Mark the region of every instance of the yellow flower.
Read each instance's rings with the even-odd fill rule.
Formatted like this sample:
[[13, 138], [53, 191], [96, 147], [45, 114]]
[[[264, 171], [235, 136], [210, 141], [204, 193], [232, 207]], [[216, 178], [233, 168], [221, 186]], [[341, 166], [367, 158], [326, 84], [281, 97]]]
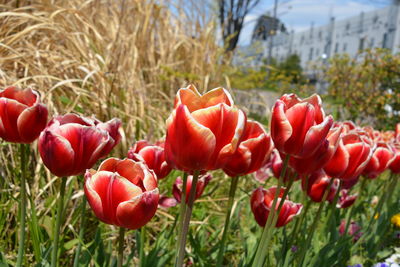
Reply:
[[399, 213], [395, 215], [391, 218], [391, 223], [400, 228], [400, 213]]

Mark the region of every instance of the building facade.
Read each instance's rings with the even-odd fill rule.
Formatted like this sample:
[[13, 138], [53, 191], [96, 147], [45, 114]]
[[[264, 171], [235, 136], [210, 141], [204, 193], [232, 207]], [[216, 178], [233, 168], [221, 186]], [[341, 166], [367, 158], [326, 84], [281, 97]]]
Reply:
[[[319, 60], [323, 61], [328, 59], [336, 54], [346, 53], [353, 57], [357, 55], [359, 51], [368, 48], [377, 48], [377, 47], [390, 49], [394, 53], [400, 52], [400, 10], [399, 5], [393, 5], [365, 13], [360, 13], [360, 15], [337, 21], [332, 17], [329, 24], [317, 27], [311, 26], [308, 30], [300, 32], [279, 33], [273, 37], [272, 57], [280, 61], [292, 54], [296, 54], [300, 57], [302, 67], [307, 71], [311, 63]], [[263, 53], [265, 57], [268, 53], [268, 48], [269, 42], [265, 41], [263, 47], [265, 47]]]

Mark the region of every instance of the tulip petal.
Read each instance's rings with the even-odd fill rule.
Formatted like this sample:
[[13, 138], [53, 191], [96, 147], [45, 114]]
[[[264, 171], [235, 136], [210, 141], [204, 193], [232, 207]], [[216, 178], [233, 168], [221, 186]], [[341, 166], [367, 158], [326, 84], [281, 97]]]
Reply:
[[324, 167], [324, 169], [327, 174], [332, 177], [339, 177], [344, 173], [348, 166], [350, 156], [342, 141], [339, 141], [339, 145], [334, 155]]
[[34, 105], [39, 100], [39, 96], [38, 93], [29, 88], [22, 90], [14, 86], [11, 86], [0, 92], [0, 97], [8, 98], [9, 99], [13, 99], [20, 103], [25, 105], [29, 107]]
[[[284, 147], [284, 152], [288, 154], [292, 154], [293, 156], [306, 157], [308, 156], [302, 150], [306, 135], [310, 128], [313, 126], [314, 122], [315, 111], [313, 106], [308, 103], [300, 103], [288, 109], [286, 112], [287, 119], [290, 124], [292, 128], [292, 134], [289, 139], [285, 142]], [[317, 137], [315, 141], [320, 141]], [[323, 128], [324, 132], [326, 130]]]
[[167, 133], [165, 145], [165, 149], [166, 161], [171, 165], [182, 170], [202, 170], [206, 168], [210, 158], [215, 149], [216, 143], [216, 139], [212, 131], [195, 120], [189, 112], [186, 106], [180, 104], [173, 112], [167, 121]]
[[62, 136], [56, 135], [49, 131], [45, 130], [41, 134], [39, 138], [38, 148], [42, 159], [47, 168], [54, 174], [60, 177], [73, 175], [73, 168], [75, 152], [73, 150], [69, 142]]
[[59, 134], [63, 136], [70, 142], [71, 146], [75, 153], [74, 165], [74, 169], [78, 171], [84, 171], [84, 170], [92, 167], [100, 157], [100, 153], [101, 151], [107, 143], [110, 137], [105, 131], [101, 131], [93, 127], [83, 126], [79, 124], [69, 123], [70, 124], [61, 125], [58, 129]]
[[128, 201], [123, 202], [119, 204], [116, 211], [116, 215], [118, 222], [119, 226], [134, 230], [144, 226], [147, 222], [151, 220], [157, 210], [158, 204], [159, 199], [158, 188], [154, 189], [155, 190], [145, 192], [133, 198]]
[[304, 144], [300, 153], [300, 156], [306, 156], [306, 157], [315, 153], [326, 138], [333, 123], [333, 119], [331, 116], [327, 116], [323, 122], [310, 128], [307, 133], [304, 142]]
[[27, 106], [16, 101], [12, 99], [0, 98], [0, 117], [1, 121], [0, 132], [1, 138], [9, 142], [17, 142], [22, 141], [18, 131], [17, 122], [18, 118], [23, 111], [27, 108]]
[[48, 111], [45, 106], [41, 104], [37, 104], [23, 111], [18, 118], [17, 123], [18, 130], [22, 140], [27, 143], [31, 143], [38, 137], [40, 133], [45, 127], [47, 123]]
[[277, 149], [282, 150], [286, 141], [290, 138], [293, 132], [292, 126], [290, 124], [286, 116], [284, 108], [285, 108], [285, 104], [282, 101], [278, 100], [275, 104], [273, 108], [271, 123], [271, 136]]
[[214, 152], [210, 159], [211, 165], [206, 168], [210, 170], [222, 167], [224, 163], [222, 161], [234, 153], [238, 144], [245, 127], [246, 119], [244, 113], [240, 110], [236, 108], [232, 108], [224, 104], [219, 104], [219, 105], [210, 107], [193, 112], [192, 115], [195, 120], [206, 127], [211, 130], [215, 137], [216, 141]]
[[142, 190], [137, 186], [133, 184], [126, 179], [119, 176], [115, 173], [105, 171], [101, 171], [94, 174], [90, 179], [86, 180], [89, 181], [91, 189], [95, 191], [98, 195], [101, 200], [102, 204], [102, 210], [104, 222], [111, 224], [118, 225], [118, 221], [116, 217], [116, 211], [119, 204], [123, 202], [127, 201], [137, 196], [142, 194]]

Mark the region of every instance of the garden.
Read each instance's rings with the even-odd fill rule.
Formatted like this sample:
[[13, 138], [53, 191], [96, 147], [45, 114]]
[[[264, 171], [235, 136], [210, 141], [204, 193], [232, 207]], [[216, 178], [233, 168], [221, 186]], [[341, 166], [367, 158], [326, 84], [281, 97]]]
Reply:
[[[210, 11], [195, 1], [96, 1], [39, 1], [18, 0], [0, 2], [0, 158], [0, 266], [138, 266], [142, 267], [173, 266], [214, 266], [267, 267], [310, 266], [394, 267], [400, 265], [400, 88], [399, 55], [383, 49], [364, 50], [356, 60], [344, 55], [332, 58], [329, 65], [317, 66], [328, 87], [320, 93], [298, 67], [294, 56], [287, 62], [254, 69], [235, 66], [232, 52], [218, 42], [218, 26]], [[236, 102], [237, 90], [254, 89], [269, 90], [278, 96], [261, 116], [253, 113], [249, 104]]]

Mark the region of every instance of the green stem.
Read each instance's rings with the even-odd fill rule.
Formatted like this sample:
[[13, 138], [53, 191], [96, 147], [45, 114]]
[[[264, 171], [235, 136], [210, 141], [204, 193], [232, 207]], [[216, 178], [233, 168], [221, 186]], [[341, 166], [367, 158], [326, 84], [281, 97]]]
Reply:
[[309, 247], [311, 243], [312, 239], [318, 223], [326, 200], [330, 191], [330, 189], [333, 183], [334, 179], [330, 179], [330, 183], [329, 184], [325, 190], [322, 200], [320, 203], [316, 216], [315, 215], [313, 223], [311, 226], [308, 232], [309, 232], [307, 239], [302, 248], [300, 256], [299, 266], [303, 266], [303, 262], [305, 258], [307, 250], [309, 250]]
[[144, 264], [145, 260], [144, 255], [144, 251], [145, 235], [145, 226], [142, 226], [140, 232], [140, 246], [139, 251], [140, 263], [140, 267], [144, 267], [145, 266]]
[[20, 147], [21, 172], [20, 187], [20, 208], [19, 206], [20, 212], [20, 231], [19, 244], [17, 260], [16, 265], [17, 267], [21, 267], [23, 264], [25, 241], [26, 233], [25, 235], [26, 213], [26, 169], [28, 163], [27, 160], [27, 156], [29, 153], [29, 145], [21, 144]]
[[239, 178], [238, 176], [231, 178], [231, 184], [229, 194], [228, 207], [226, 215], [224, 228], [222, 237], [219, 251], [217, 261], [217, 266], [222, 266], [223, 257], [225, 250], [225, 246], [227, 234], [229, 228], [230, 220], [232, 212], [232, 208]]
[[81, 209], [81, 219], [79, 235], [79, 241], [75, 254], [74, 262], [73, 266], [76, 267], [80, 266], [79, 265], [79, 259], [83, 241], [85, 230], [86, 223], [85, 225], [86, 219], [86, 197], [87, 196], [83, 195]]
[[288, 164], [290, 156], [286, 154], [283, 164], [282, 170], [278, 181], [278, 185], [275, 194], [272, 206], [273, 207], [270, 211], [268, 215], [267, 221], [264, 227], [259, 245], [257, 249], [255, 258], [254, 262], [252, 266], [259, 267], [263, 266], [263, 265], [267, 251], [266, 247], [268, 246], [269, 239], [270, 233], [274, 228], [272, 224], [276, 211], [278, 215], [280, 211], [278, 211], [275, 209], [283, 182], [284, 177], [285, 177]]
[[[354, 205], [355, 207], [354, 203], [350, 208], [350, 209], [346, 223], [345, 228], [344, 235], [342, 236], [346, 237], [349, 227], [351, 223], [351, 219], [353, 215], [354, 211]], [[364, 177], [364, 178], [361, 183], [359, 191], [359, 196], [360, 198], [362, 194], [366, 184], [367, 178]]]
[[51, 261], [51, 267], [56, 267], [58, 262], [58, 249], [59, 243], [60, 231], [61, 221], [63, 216], [63, 212], [64, 198], [66, 185], [67, 177], [66, 177], [61, 178], [60, 194], [58, 202], [57, 214], [56, 221], [56, 225], [53, 231], [53, 245]]
[[[180, 205], [180, 209], [178, 227], [178, 239], [176, 240], [180, 241], [182, 238], [183, 219], [184, 219], [186, 208], [186, 195], [187, 179], [188, 175], [187, 173], [183, 173], [183, 180], [181, 198]], [[176, 247], [176, 252], [178, 253], [180, 246], [180, 242], [177, 242]]]
[[120, 227], [119, 231], [118, 246], [118, 254], [117, 267], [122, 267], [123, 265], [123, 260], [124, 244], [125, 228], [121, 227]]
[[286, 253], [285, 254], [283, 267], [287, 267], [289, 263], [289, 258], [290, 258], [287, 254], [287, 253], [291, 248], [294, 244], [298, 234], [299, 230], [300, 229], [298, 229], [306, 217], [307, 214], [310, 209], [311, 203], [313, 203], [309, 200], [308, 200], [305, 205], [304, 210], [301, 215], [296, 221], [295, 225], [290, 235], [291, 237], [291, 239], [288, 245]]
[[[187, 234], [189, 226], [191, 214], [192, 214], [193, 202], [194, 204], [197, 183], [199, 176], [199, 171], [195, 171], [193, 175], [192, 183], [188, 201], [183, 222], [182, 224], [181, 233], [180, 239], [178, 240], [179, 244], [179, 247], [175, 265], [177, 267], [182, 267], [184, 259]], [[186, 199], [182, 193], [181, 204], [182, 202], [184, 203]], [[186, 184], [185, 182], [184, 185]]]

